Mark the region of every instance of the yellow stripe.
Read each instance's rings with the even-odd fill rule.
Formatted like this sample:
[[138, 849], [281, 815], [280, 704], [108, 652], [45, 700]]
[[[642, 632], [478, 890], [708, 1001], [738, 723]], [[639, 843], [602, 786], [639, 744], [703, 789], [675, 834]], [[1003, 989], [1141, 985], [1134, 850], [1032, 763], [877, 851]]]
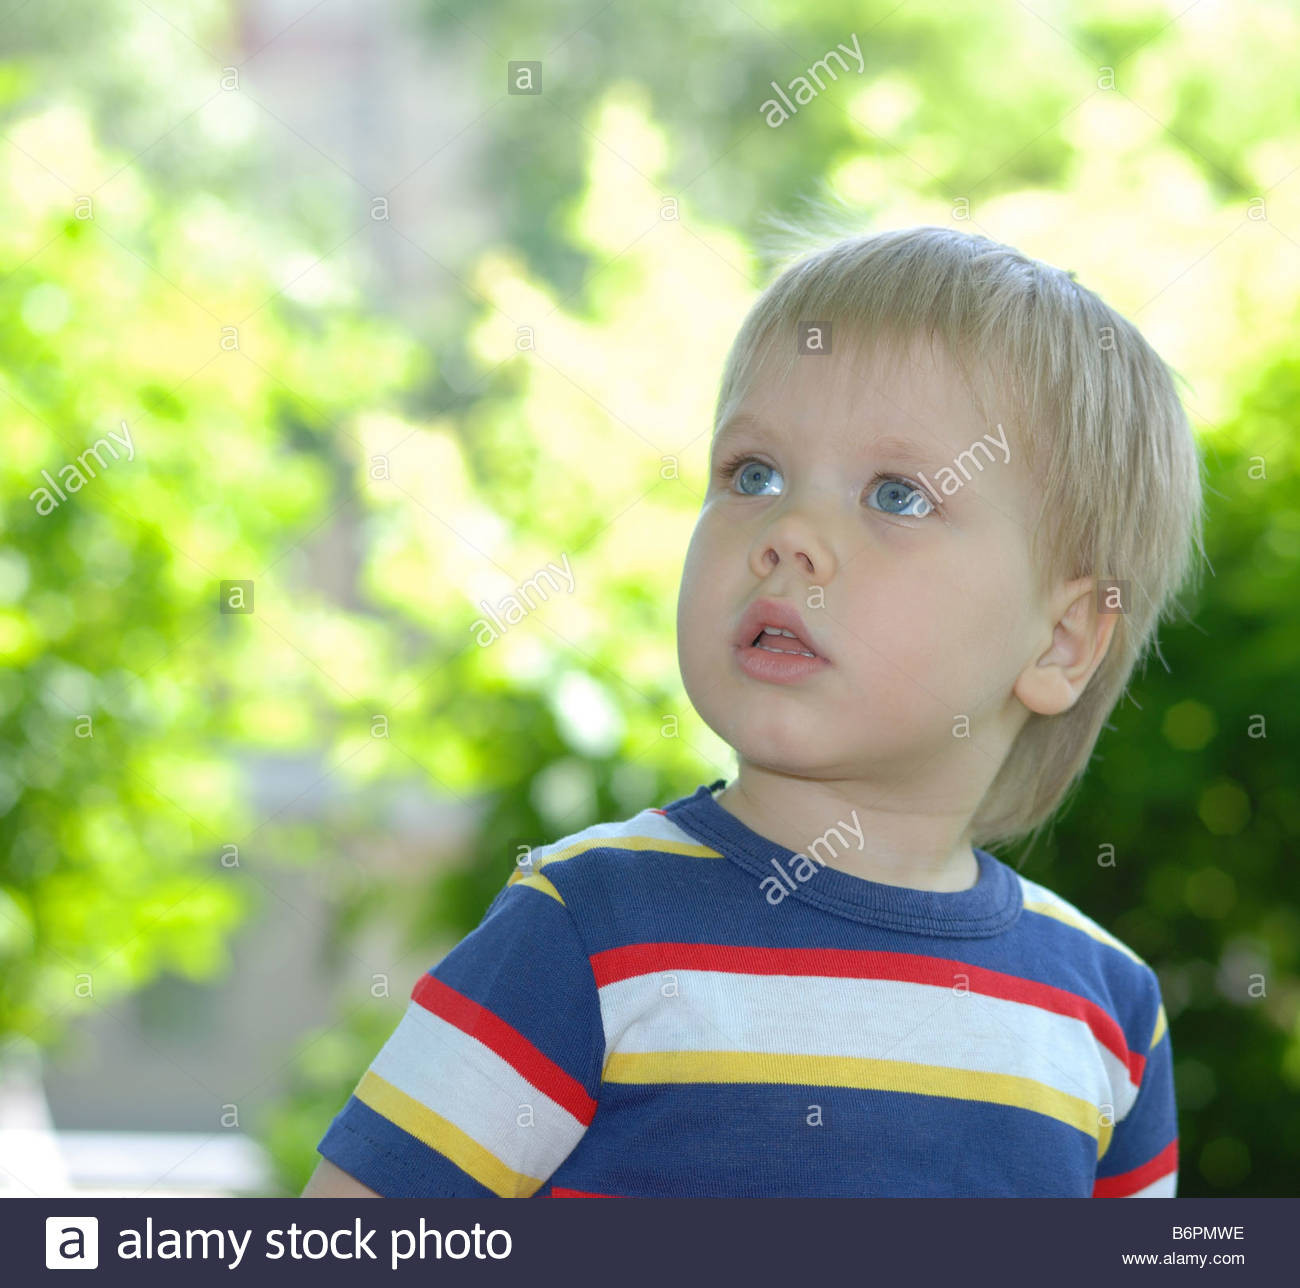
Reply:
[[727, 1051], [671, 1052], [616, 1053], [608, 1058], [602, 1080], [614, 1083], [781, 1083], [887, 1090], [996, 1103], [1040, 1113], [1068, 1124], [1098, 1140], [1098, 1156], [1105, 1154], [1114, 1128], [1103, 1121], [1097, 1105], [1025, 1077], [874, 1058]]
[[536, 889], [553, 898], [564, 906], [564, 901], [561, 895], [548, 878], [539, 873], [525, 876], [521, 868], [506, 882], [507, 886], [517, 884]]
[[410, 1097], [372, 1070], [367, 1070], [354, 1092], [358, 1099], [405, 1131], [439, 1152], [499, 1197], [530, 1197], [545, 1181], [512, 1170], [458, 1127], [426, 1106]]
[[1149, 1045], [1149, 1050], [1154, 1049], [1158, 1044], [1167, 1031], [1167, 1016], [1162, 1002], [1159, 1008], [1155, 1028], [1151, 1041]]
[[1024, 905], [1025, 909], [1048, 916], [1082, 931], [1097, 940], [1119, 950], [1139, 964], [1147, 965], [1140, 957], [1119, 940], [1097, 927], [1089, 924], [1063, 909], [1045, 902], [1034, 902], [1026, 901]]
[[531, 863], [519, 865], [509, 879], [507, 885], [525, 880], [530, 873], [535, 874], [549, 864], [559, 862], [596, 848], [620, 849], [632, 851], [655, 851], [690, 857], [722, 859], [720, 852], [704, 845], [645, 836], [614, 836], [578, 841]]

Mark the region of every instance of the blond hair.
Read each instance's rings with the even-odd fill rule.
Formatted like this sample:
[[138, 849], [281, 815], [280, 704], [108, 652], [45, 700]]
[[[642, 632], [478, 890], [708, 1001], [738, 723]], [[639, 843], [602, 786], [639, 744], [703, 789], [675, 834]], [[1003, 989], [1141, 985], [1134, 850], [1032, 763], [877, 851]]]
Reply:
[[[1042, 503], [1029, 525], [1031, 551], [1045, 588], [1057, 581], [1089, 575], [1128, 582], [1127, 594], [1105, 657], [1072, 707], [1054, 717], [1030, 713], [972, 819], [972, 841], [978, 845], [1011, 841], [1044, 827], [1085, 768], [1107, 716], [1122, 696], [1136, 667], [1155, 649], [1158, 624], [1177, 609], [1176, 597], [1193, 566], [1193, 550], [1203, 554], [1200, 464], [1193, 433], [1175, 389], [1173, 374], [1135, 326], [1065, 272], [990, 239], [932, 225], [843, 237], [790, 263], [761, 294], [742, 323], [724, 367], [714, 420], [715, 434], [738, 405], [759, 366], [792, 368], [799, 323], [831, 322], [833, 345], [846, 336], [859, 343], [938, 337], [963, 372], [1020, 421], [1019, 439]], [[789, 242], [809, 241], [808, 231], [785, 225]]]

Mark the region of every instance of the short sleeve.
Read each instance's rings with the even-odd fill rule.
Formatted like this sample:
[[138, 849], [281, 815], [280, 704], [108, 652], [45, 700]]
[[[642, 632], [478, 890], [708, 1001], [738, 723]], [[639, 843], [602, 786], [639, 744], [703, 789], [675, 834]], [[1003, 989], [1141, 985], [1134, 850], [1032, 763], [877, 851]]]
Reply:
[[319, 1153], [384, 1197], [531, 1197], [574, 1149], [594, 1117], [604, 1057], [604, 1038], [597, 987], [588, 957], [568, 908], [550, 883], [534, 879], [509, 883], [499, 892], [479, 925], [414, 985], [405, 1013], [316, 1147]]
[[1155, 985], [1157, 1012], [1154, 1028], [1145, 1056], [1138, 1094], [1126, 1116], [1115, 1125], [1109, 1146], [1098, 1164], [1093, 1197], [1175, 1197], [1178, 1171], [1178, 1134], [1171, 1046], [1166, 1014]]

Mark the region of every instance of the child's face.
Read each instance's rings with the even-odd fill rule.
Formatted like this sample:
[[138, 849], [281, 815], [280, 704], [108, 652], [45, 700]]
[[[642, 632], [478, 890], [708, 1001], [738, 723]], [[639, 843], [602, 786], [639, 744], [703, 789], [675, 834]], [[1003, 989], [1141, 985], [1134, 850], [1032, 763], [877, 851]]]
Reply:
[[[1032, 488], [1009, 420], [986, 422], [945, 354], [916, 344], [905, 358], [877, 346], [861, 358], [839, 339], [833, 355], [800, 357], [784, 385], [759, 372], [730, 423], [753, 415], [763, 427], [722, 427], [714, 444], [707, 492], [687, 554], [678, 607], [678, 654], [687, 694], [705, 722], [746, 761], [796, 775], [906, 782], [936, 792], [935, 809], [962, 796], [962, 781], [988, 780], [1004, 748], [978, 736], [996, 726], [1012, 736], [1027, 713], [1011, 693], [1018, 674], [1051, 645], [1027, 545]], [[734, 639], [748, 604], [762, 596], [786, 601], [798, 612], [827, 663], [787, 684], [756, 678], [742, 669]], [[908, 460], [882, 441], [889, 436], [912, 441], [922, 460]], [[728, 481], [719, 470], [735, 454], [754, 458]], [[921, 473], [941, 506], [922, 516]], [[962, 715], [969, 718], [969, 737], [960, 737]]]

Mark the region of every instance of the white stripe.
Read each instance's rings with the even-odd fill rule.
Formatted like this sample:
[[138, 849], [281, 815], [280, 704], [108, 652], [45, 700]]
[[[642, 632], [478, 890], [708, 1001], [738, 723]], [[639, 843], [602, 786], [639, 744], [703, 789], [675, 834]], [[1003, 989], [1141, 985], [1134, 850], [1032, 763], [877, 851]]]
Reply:
[[[619, 843], [636, 838], [668, 841], [698, 848], [704, 844], [690, 835], [664, 815], [647, 808], [631, 818], [618, 821], [597, 823], [546, 845], [534, 847], [531, 855], [535, 867], [543, 860], [576, 846], [587, 845], [592, 846], [602, 841], [610, 841], [619, 849]], [[640, 860], [640, 851], [630, 847], [627, 852], [628, 860]]]
[[[398, 1089], [449, 1120], [514, 1171], [542, 1179], [550, 1175], [577, 1144], [586, 1129], [572, 1114], [540, 1091], [488, 1047], [412, 1000], [393, 1033], [375, 1058], [370, 1068]], [[532, 1110], [531, 1125], [527, 1125], [527, 1106]]]
[[1065, 919], [1065, 924], [1075, 923], [1074, 928], [1094, 939], [1116, 949], [1139, 965], [1146, 964], [1134, 951], [1067, 900], [1049, 889], [1020, 876], [1024, 904], [1042, 903], [1058, 911]]
[[889, 980], [777, 976], [692, 970], [668, 970], [635, 977], [602, 986], [600, 996], [608, 1052], [735, 1051], [888, 1059], [1026, 1077], [1099, 1106], [1110, 1104], [1116, 1122], [1127, 1114], [1137, 1094], [1124, 1065], [1096, 1039], [1085, 1022], [1031, 1005], [941, 986]]
[[1128, 1196], [1132, 1198], [1171, 1198], [1176, 1196], [1177, 1171], [1175, 1170]]

